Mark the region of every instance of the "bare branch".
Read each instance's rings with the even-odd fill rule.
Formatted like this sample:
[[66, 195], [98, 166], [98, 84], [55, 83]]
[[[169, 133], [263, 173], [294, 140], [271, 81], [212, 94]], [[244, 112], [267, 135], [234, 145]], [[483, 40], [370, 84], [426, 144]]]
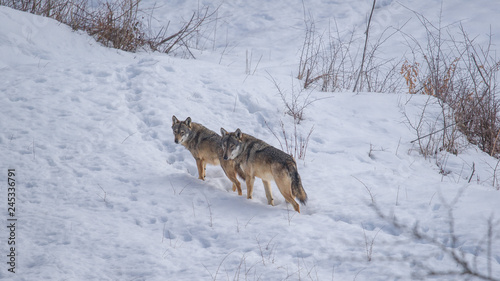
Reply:
[[356, 92], [358, 88], [358, 84], [363, 73], [364, 69], [364, 65], [367, 47], [368, 44], [369, 32], [370, 25], [373, 13], [375, 8], [376, 0], [373, 0], [373, 4], [372, 7], [368, 21], [367, 26], [365, 33], [365, 42], [364, 46], [362, 59], [361, 61], [361, 65], [359, 71], [358, 76], [355, 83], [354, 87], [353, 92]]

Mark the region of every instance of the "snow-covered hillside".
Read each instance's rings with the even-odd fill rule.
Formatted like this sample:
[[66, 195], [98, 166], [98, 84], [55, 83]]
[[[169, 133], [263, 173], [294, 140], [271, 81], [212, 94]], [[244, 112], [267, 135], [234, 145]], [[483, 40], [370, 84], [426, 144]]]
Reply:
[[[0, 196], [3, 226], [0, 231], [0, 280], [398, 280], [408, 280], [432, 271], [452, 271], [461, 269], [444, 251], [454, 251], [463, 255], [475, 269], [498, 279], [500, 275], [500, 193], [492, 184], [497, 161], [469, 144], [456, 156], [445, 152], [426, 160], [411, 142], [417, 136], [407, 121], [418, 120], [429, 97], [404, 94], [308, 92], [311, 103], [304, 110], [304, 119], [297, 127], [298, 132], [307, 135], [313, 128], [305, 159], [296, 161], [309, 201], [297, 215], [273, 184], [275, 206], [269, 206], [260, 180], [256, 181], [252, 201], [231, 191], [230, 182], [219, 167], [207, 167], [207, 181], [199, 181], [194, 159], [184, 147], [175, 143], [171, 129], [172, 114], [183, 120], [187, 117], [217, 132], [223, 127], [231, 132], [238, 128], [279, 148], [280, 142], [269, 129], [280, 135], [282, 121], [290, 134], [293, 130], [293, 118], [287, 115], [273, 79], [288, 96], [300, 86], [294, 78], [303, 35], [303, 1], [228, 1], [220, 7], [221, 21], [214, 47], [196, 53], [198, 60], [187, 60], [157, 53], [128, 53], [102, 47], [90, 37], [51, 20], [0, 6], [0, 170], [2, 185]], [[500, 7], [490, 1], [457, 1], [443, 4], [443, 22], [448, 23], [463, 20], [472, 32], [485, 33], [499, 24], [496, 20]], [[304, 1], [320, 24], [326, 24], [334, 16], [341, 27], [364, 26], [371, 1], [324, 2]], [[401, 26], [412, 16], [408, 9], [393, 1], [380, 1], [374, 19], [381, 31], [383, 25]], [[175, 1], [156, 9], [158, 22], [189, 15], [199, 1]], [[438, 16], [440, 4], [430, 1], [407, 1], [406, 6], [424, 13], [429, 17]], [[434, 243], [395, 226], [393, 219], [434, 239]], [[14, 169], [15, 195], [8, 195], [8, 169]], [[247, 52], [253, 56], [252, 74], [245, 74]], [[406, 27], [417, 36], [419, 23], [411, 20]], [[430, 117], [439, 114], [439, 109], [429, 105], [427, 111]], [[492, 239], [488, 238], [488, 219], [492, 222]], [[442, 276], [438, 280], [456, 280], [457, 276]], [[12, 251], [15, 255], [15, 265], [8, 265]], [[8, 205], [8, 198], [14, 198], [16, 204]], [[377, 215], [376, 207], [389, 219]], [[15, 229], [11, 231], [8, 226], [15, 222]], [[144, 1], [144, 5], [152, 5], [154, 1]], [[7, 271], [15, 266], [15, 273]]]

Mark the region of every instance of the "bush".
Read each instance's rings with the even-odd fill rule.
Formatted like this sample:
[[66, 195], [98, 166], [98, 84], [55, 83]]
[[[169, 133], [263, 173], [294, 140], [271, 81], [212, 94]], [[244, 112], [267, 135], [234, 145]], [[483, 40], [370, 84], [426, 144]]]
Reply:
[[464, 133], [470, 143], [476, 144], [482, 150], [493, 156], [498, 156], [500, 152], [497, 142], [500, 131], [500, 119], [498, 114], [500, 110], [500, 103], [497, 93], [497, 76], [500, 66], [500, 62], [495, 57], [491, 48], [491, 33], [489, 42], [481, 45], [472, 40], [462, 25], [458, 26], [460, 33], [460, 39], [453, 37], [451, 29], [456, 26], [450, 26], [443, 28], [434, 25], [421, 15], [415, 12], [426, 31], [426, 42], [420, 42], [411, 35], [403, 34], [408, 39], [410, 51], [414, 54], [410, 63], [407, 59], [401, 68], [401, 73], [405, 80], [410, 94], [420, 93], [436, 97], [442, 107], [442, 127], [443, 135], [440, 149], [446, 150], [453, 153], [457, 153], [456, 141], [458, 132]]
[[[183, 23], [179, 31], [171, 33], [167, 27], [162, 27], [158, 33], [151, 32], [143, 22], [143, 13], [139, 7], [141, 0], [121, 0], [98, 2], [95, 7], [88, 7], [88, 0], [0, 0], [0, 4], [19, 10], [51, 18], [68, 25], [74, 30], [81, 30], [85, 31], [106, 47], [110, 47], [132, 52], [142, 49], [146, 49], [168, 53], [176, 51], [184, 55], [194, 57], [191, 51], [190, 39], [198, 35], [201, 27], [213, 21], [216, 15], [218, 8], [211, 10], [208, 5], [195, 11], [188, 22]], [[152, 19], [152, 14], [148, 15]]]
[[[428, 133], [422, 132], [422, 122], [412, 125], [418, 132], [418, 138], [421, 152], [426, 155], [433, 155], [437, 151], [445, 150], [455, 154], [459, 152], [461, 146], [457, 142], [461, 134], [465, 135], [468, 141], [493, 156], [500, 157], [500, 103], [497, 86], [497, 77], [500, 67], [500, 63], [492, 49], [491, 39], [485, 44], [480, 44], [470, 37], [462, 25], [458, 26], [459, 38], [454, 37], [457, 25], [442, 26], [433, 24], [422, 15], [412, 10], [427, 33], [423, 43], [416, 38], [397, 29], [388, 35], [389, 27], [371, 45], [369, 37], [370, 22], [373, 12], [373, 6], [367, 25], [364, 42], [357, 38], [362, 38], [355, 30], [342, 34], [337, 29], [336, 33], [328, 32], [318, 33], [312, 15], [305, 19], [305, 34], [299, 62], [298, 79], [303, 81], [303, 88], [317, 87], [324, 91], [343, 91], [352, 89], [354, 91], [399, 92], [405, 83], [409, 94], [423, 94], [436, 97], [441, 108], [440, 123], [434, 129], [441, 134], [435, 137], [432, 132]], [[378, 55], [380, 46], [396, 33], [401, 34], [407, 43], [408, 51], [413, 57], [403, 57], [399, 61], [395, 59], [381, 59]], [[425, 137], [433, 141], [419, 141]]]
[[[355, 92], [365, 91], [372, 92], [395, 92], [401, 89], [402, 82], [398, 76], [399, 62], [393, 59], [383, 59], [379, 57], [379, 49], [386, 40], [393, 36], [396, 32], [388, 33], [392, 28], [388, 28], [370, 45], [368, 36], [370, 25], [369, 19], [366, 30], [364, 30], [365, 40], [361, 41], [362, 35], [356, 30], [340, 32], [335, 21], [335, 33], [330, 28], [326, 31], [318, 32], [313, 18], [310, 14], [309, 17], [304, 19], [305, 27], [305, 34], [300, 57], [297, 78], [302, 81], [305, 89], [316, 86], [322, 91], [329, 92], [351, 90]], [[370, 13], [374, 12], [374, 4]]]

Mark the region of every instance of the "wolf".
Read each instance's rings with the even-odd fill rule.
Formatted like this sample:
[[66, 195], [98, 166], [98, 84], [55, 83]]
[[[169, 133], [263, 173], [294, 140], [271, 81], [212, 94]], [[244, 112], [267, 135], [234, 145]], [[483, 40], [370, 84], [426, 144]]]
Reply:
[[227, 176], [233, 184], [232, 189], [234, 191], [238, 190], [238, 194], [242, 195], [241, 185], [237, 178], [238, 174], [243, 180], [246, 177], [240, 167], [236, 165], [234, 160], [223, 159], [223, 152], [221, 144], [222, 138], [221, 136], [200, 124], [193, 122], [190, 117], [183, 121], [179, 121], [174, 114], [172, 118], [172, 128], [174, 135], [174, 143], [181, 144], [189, 150], [194, 158], [195, 158], [198, 171], [199, 179], [205, 180], [206, 174], [205, 172], [207, 163], [213, 165], [220, 165]]
[[285, 200], [291, 204], [296, 211], [300, 213], [300, 209], [299, 205], [294, 198], [297, 197], [301, 204], [305, 205], [307, 200], [307, 195], [303, 188], [300, 176], [298, 173], [296, 163], [292, 156], [250, 135], [242, 133], [239, 128], [234, 132], [230, 133], [221, 127], [223, 154], [223, 160], [234, 160], [238, 166], [242, 169], [246, 177], [247, 195], [248, 200], [252, 198], [253, 188], [255, 177], [261, 178], [263, 182], [268, 204], [274, 205], [274, 201], [272, 195], [270, 181], [274, 180]]

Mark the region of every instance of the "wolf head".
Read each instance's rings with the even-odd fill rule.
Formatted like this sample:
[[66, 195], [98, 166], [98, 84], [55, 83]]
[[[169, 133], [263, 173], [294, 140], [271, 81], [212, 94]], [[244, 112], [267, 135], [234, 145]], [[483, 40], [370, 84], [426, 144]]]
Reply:
[[174, 139], [175, 143], [178, 143], [183, 144], [188, 138], [191, 131], [192, 126], [191, 122], [191, 118], [189, 117], [184, 121], [180, 121], [174, 116], [172, 117], [173, 125], [172, 123], [172, 128], [174, 135]]
[[238, 129], [234, 132], [233, 133], [229, 133], [223, 128], [221, 128], [222, 140], [223, 156], [224, 160], [232, 160], [238, 156], [241, 153], [242, 149], [242, 133], [240, 129]]

